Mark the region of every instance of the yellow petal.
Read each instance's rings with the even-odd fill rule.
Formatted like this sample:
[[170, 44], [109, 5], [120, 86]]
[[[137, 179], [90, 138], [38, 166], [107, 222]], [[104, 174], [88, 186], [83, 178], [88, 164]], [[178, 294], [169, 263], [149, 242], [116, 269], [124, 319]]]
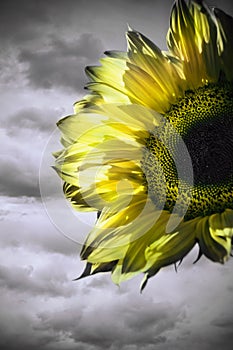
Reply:
[[86, 87], [87, 89], [92, 91], [93, 92], [98, 96], [100, 95], [102, 100], [98, 99], [96, 105], [101, 105], [107, 103], [116, 103], [125, 104], [130, 103], [130, 99], [128, 95], [128, 92], [120, 90], [111, 86], [104, 82], [89, 82]]
[[170, 56], [161, 50], [147, 38], [140, 33], [134, 31], [130, 31], [127, 33], [128, 47], [128, 54], [130, 63], [127, 63], [129, 70], [125, 72], [124, 79], [127, 88], [139, 99], [139, 93], [137, 89], [133, 89], [134, 86], [133, 81], [138, 80], [140, 86], [140, 79], [144, 79], [147, 78], [148, 83], [152, 85], [148, 90], [147, 84], [145, 87], [147, 92], [153, 98], [153, 102], [149, 99], [143, 100], [146, 105], [161, 113], [163, 113], [167, 111], [172, 103], [174, 103], [176, 99], [182, 96], [185, 90], [185, 78], [181, 70], [181, 62], [174, 57]]
[[216, 22], [212, 13], [202, 4], [192, 1], [188, 7], [184, 0], [177, 0], [173, 8], [171, 15], [170, 28], [167, 35], [167, 43], [170, 50], [173, 54], [181, 59], [183, 63], [183, 70], [187, 81], [188, 87], [194, 89], [209, 82], [214, 82], [218, 81], [220, 70], [220, 59], [218, 53], [218, 39]]
[[217, 213], [200, 219], [197, 225], [197, 235], [202, 253], [204, 253], [207, 257], [213, 261], [223, 263], [227, 260], [230, 254], [231, 250], [231, 242], [233, 235], [233, 210], [226, 210], [222, 213]]
[[[198, 219], [194, 219], [187, 222], [181, 222], [178, 226], [174, 231], [170, 233], [166, 233], [166, 227], [164, 226], [164, 231], [158, 239], [154, 239], [154, 242], [150, 245], [148, 247], [145, 254], [147, 261], [147, 269], [150, 273], [150, 275], [153, 275], [152, 272], [157, 270], [162, 267], [176, 262], [180, 260], [192, 249], [195, 244], [195, 226]], [[169, 220], [177, 221], [176, 215], [173, 214], [174, 218], [169, 218]], [[162, 224], [167, 226], [168, 217]], [[156, 236], [156, 230], [155, 233]]]
[[[87, 88], [99, 94], [103, 98], [104, 102], [106, 97], [109, 102], [115, 102], [115, 97], [113, 94], [113, 99], [111, 99], [111, 91], [115, 90], [126, 96], [126, 100], [129, 101], [127, 97], [128, 92], [127, 91], [123, 79], [123, 75], [127, 67], [126, 62], [127, 62], [126, 58], [121, 55], [116, 55], [118, 54], [112, 55], [111, 54], [106, 57], [100, 59], [101, 66], [92, 66], [86, 67], [86, 73], [92, 81], [99, 84], [87, 84]], [[107, 91], [110, 86], [110, 90], [105, 97], [106, 89]]]
[[93, 93], [82, 97], [84, 98], [74, 103], [73, 108], [74, 106], [74, 113], [76, 114], [84, 111], [85, 109], [95, 105], [98, 105], [104, 103], [103, 97], [99, 94], [97, 93]]
[[[154, 205], [150, 202], [147, 203], [147, 197], [143, 192], [133, 197], [129, 203], [129, 196], [121, 196], [118, 201], [117, 200], [111, 208], [105, 208], [96, 225], [90, 233], [88, 237], [82, 252], [82, 257], [92, 263], [105, 262], [123, 258], [128, 248], [128, 244], [144, 234], [153, 224], [156, 219], [156, 214], [154, 211]], [[92, 247], [90, 254], [88, 247]]]

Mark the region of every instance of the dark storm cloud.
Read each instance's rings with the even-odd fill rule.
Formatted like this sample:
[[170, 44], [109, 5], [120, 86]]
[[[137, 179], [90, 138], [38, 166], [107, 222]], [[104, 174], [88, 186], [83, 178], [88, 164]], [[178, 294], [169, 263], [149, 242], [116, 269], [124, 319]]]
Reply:
[[[111, 1], [107, 2], [103, 0], [91, 2], [70, 0], [66, 1], [58, 0], [29, 0], [16, 1], [10, 0], [2, 0], [0, 4], [0, 36], [3, 49], [1, 58], [2, 74], [5, 81], [15, 84], [15, 80], [22, 85], [25, 77], [32, 88], [50, 89], [60, 87], [68, 88], [83, 92], [83, 87], [87, 81], [84, 71], [85, 66], [96, 64], [106, 49], [126, 49], [124, 33], [127, 29], [128, 22], [135, 26], [142, 21], [141, 15], [144, 19], [145, 24], [149, 21], [154, 21], [153, 15], [157, 2], [149, 12], [145, 6], [143, 13], [140, 2], [133, 5], [131, 1]], [[163, 6], [167, 9], [170, 5], [166, 2]], [[162, 26], [160, 22], [159, 33]], [[10, 56], [9, 51], [11, 51], [11, 61]]]
[[[147, 22], [145, 28], [150, 27], [153, 22], [153, 17], [156, 22], [156, 33], [161, 28], [162, 22], [166, 21], [167, 26], [170, 9], [175, 0], [160, 1], [162, 0], [144, 0], [146, 1], [120, 0], [116, 1], [112, 0], [107, 1], [103, 0], [96, 1], [72, 0], [22, 0], [18, 1], [12, 0], [1, 0], [0, 5], [0, 36], [2, 41], [8, 41], [15, 44], [20, 47], [22, 43], [30, 42], [36, 40], [40, 37], [45, 40], [51, 29], [60, 32], [61, 28], [74, 26], [75, 29], [83, 32], [82, 27], [89, 28], [92, 33], [98, 28], [101, 32], [104, 26], [111, 25], [111, 21], [114, 28], [118, 28], [114, 24], [112, 20], [116, 20], [117, 15], [117, 22], [125, 25], [129, 22], [133, 26], [138, 22]], [[232, 10], [232, 2], [226, 0], [221, 2], [222, 8], [230, 13]], [[214, 0], [206, 0], [210, 6], [219, 6], [218, 1]], [[163, 16], [163, 21], [160, 22], [161, 14], [166, 14], [167, 18]], [[142, 21], [137, 21], [139, 17]], [[110, 26], [109, 31], [113, 30]]]
[[161, 5], [159, 0], [153, 2], [149, 0], [142, 2], [129, 0], [109, 1], [101, 0], [97, 1], [93, 0], [88, 1], [80, 0], [70, 0], [66, 1], [62, 0], [23, 0], [19, 1], [9, 0], [2, 0], [0, 3], [0, 35], [2, 42], [15, 46], [20, 49], [25, 45], [30, 48], [34, 47], [39, 43], [45, 44], [50, 34], [56, 34], [60, 36], [65, 33], [69, 35], [73, 38], [75, 34], [79, 34], [85, 32], [104, 34], [105, 38], [110, 39], [110, 42], [117, 43], [117, 33], [121, 32], [123, 34], [127, 27], [128, 22], [133, 26], [145, 20], [145, 24], [156, 19], [160, 20], [160, 16], [158, 12], [158, 7], [164, 9], [168, 14], [173, 0], [166, 1]]
[[30, 85], [36, 88], [43, 88], [48, 89], [54, 87], [65, 87], [83, 91], [83, 87], [87, 79], [84, 72], [85, 66], [94, 61], [99, 57], [103, 50], [103, 46], [101, 40], [89, 33], [82, 33], [79, 38], [73, 41], [69, 41], [58, 39], [53, 39], [48, 48], [38, 51], [33, 51], [26, 49], [22, 50], [19, 56], [19, 61], [27, 64], [26, 75]]
[[[91, 18], [95, 21], [95, 15], [103, 15], [103, 17], [110, 14], [111, 10], [114, 10], [123, 15], [125, 10], [136, 12], [135, 5], [141, 7], [142, 3], [138, 1], [128, 0], [120, 0], [117, 2], [113, 0], [106, 1], [102, 0], [97, 1], [91, 0], [87, 2], [83, 0], [65, 0], [22, 0], [18, 1], [12, 0], [1, 0], [0, 7], [0, 34], [3, 39], [9, 39], [17, 42], [26, 40], [38, 35], [38, 32], [47, 28], [41, 27], [50, 24], [58, 24], [67, 23], [71, 18], [79, 20], [83, 24], [87, 19]], [[143, 2], [144, 6], [152, 5], [152, 9], [157, 7], [161, 0], [147, 0]], [[170, 0], [163, 4], [163, 8], [172, 4], [173, 0]], [[114, 16], [114, 12], [110, 15]], [[86, 18], [82, 18], [84, 14]], [[90, 25], [92, 23], [86, 23]]]
[[49, 16], [46, 10], [45, 2], [40, 0], [36, 1], [31, 1], [23, 0], [19, 1], [11, 0], [2, 0], [0, 3], [0, 34], [1, 40], [9, 40], [12, 42], [18, 42], [30, 40], [34, 37], [38, 35], [38, 27], [49, 22]]

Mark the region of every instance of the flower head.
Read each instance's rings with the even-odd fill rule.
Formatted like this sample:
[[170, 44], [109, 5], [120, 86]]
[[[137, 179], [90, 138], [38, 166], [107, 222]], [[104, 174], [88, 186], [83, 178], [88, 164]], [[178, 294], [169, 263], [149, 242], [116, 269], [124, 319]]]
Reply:
[[192, 1], [187, 5], [184, 0], [177, 0], [173, 6], [167, 38], [168, 51], [164, 52], [143, 35], [131, 29], [127, 32], [128, 52], [109, 51], [100, 61], [102, 65], [85, 68], [90, 81], [86, 86], [90, 93], [74, 105], [75, 114], [59, 121], [58, 126], [62, 133], [63, 150], [56, 153], [56, 170], [64, 181], [64, 194], [78, 211], [98, 211], [98, 219], [95, 226], [89, 234], [81, 252], [81, 258], [87, 261], [86, 268], [81, 277], [100, 272], [111, 271], [113, 282], [118, 283], [143, 272], [145, 276], [142, 286], [163, 267], [178, 262], [198, 243], [200, 250], [198, 258], [203, 254], [212, 261], [224, 263], [230, 255], [233, 232], [233, 72], [233, 41], [230, 33], [233, 22], [233, 18], [218, 9], [211, 10], [201, 1]]

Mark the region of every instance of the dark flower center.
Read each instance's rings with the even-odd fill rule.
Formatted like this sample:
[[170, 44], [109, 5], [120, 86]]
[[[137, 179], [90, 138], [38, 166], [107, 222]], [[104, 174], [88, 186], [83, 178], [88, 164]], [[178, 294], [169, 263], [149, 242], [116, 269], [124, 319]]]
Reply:
[[228, 182], [232, 178], [233, 172], [233, 115], [229, 116], [228, 115], [209, 122], [201, 123], [191, 128], [191, 129], [183, 138], [184, 141], [192, 160], [194, 180], [194, 185], [217, 185]]
[[[185, 96], [164, 115], [164, 124], [156, 128], [147, 140], [145, 155], [141, 165], [147, 182], [149, 195], [156, 205], [172, 212], [174, 210], [179, 213], [186, 211], [185, 219], [190, 219], [195, 217], [223, 211], [227, 208], [233, 209], [233, 86], [229, 83], [220, 83], [207, 85], [196, 90], [186, 92]], [[183, 146], [188, 155], [191, 162], [187, 163], [185, 153], [181, 152]], [[176, 203], [180, 195], [178, 207]]]

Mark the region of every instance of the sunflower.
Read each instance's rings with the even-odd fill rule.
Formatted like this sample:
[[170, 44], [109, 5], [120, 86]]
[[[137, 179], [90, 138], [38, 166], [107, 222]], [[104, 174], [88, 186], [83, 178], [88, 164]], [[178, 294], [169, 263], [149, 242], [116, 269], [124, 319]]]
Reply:
[[59, 121], [57, 126], [61, 129], [63, 149], [55, 154], [56, 160], [55, 169], [64, 182], [64, 194], [77, 211], [94, 211], [98, 212], [96, 224], [86, 239], [81, 252], [81, 259], [86, 260], [86, 267], [80, 278], [100, 272], [111, 272], [112, 280], [117, 284], [144, 272], [141, 290], [145, 287], [147, 280], [167, 265], [179, 263], [196, 244], [200, 247], [197, 260], [203, 255], [214, 262], [225, 263], [231, 254], [233, 229], [233, 44], [231, 32], [233, 24], [233, 18], [218, 9], [210, 9], [201, 1], [191, 1], [187, 4], [184, 0], [177, 0], [172, 8], [167, 40], [168, 51], [164, 52], [139, 32], [129, 29], [127, 36], [128, 52], [112, 51], [105, 52], [105, 57], [100, 59], [101, 65], [85, 68], [90, 81], [86, 87], [89, 91], [88, 95], [74, 105], [74, 114]]

